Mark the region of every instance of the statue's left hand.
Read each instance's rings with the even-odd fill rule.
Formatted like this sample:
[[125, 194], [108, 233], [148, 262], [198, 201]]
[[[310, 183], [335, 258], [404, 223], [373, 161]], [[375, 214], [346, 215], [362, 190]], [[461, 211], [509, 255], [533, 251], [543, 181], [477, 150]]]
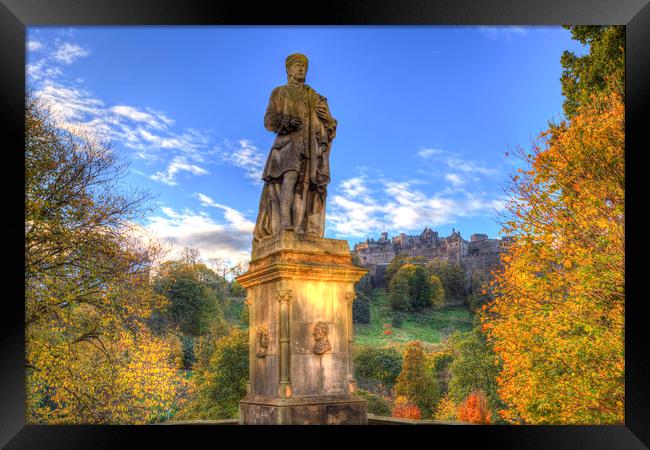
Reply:
[[328, 119], [328, 110], [326, 105], [321, 104], [316, 107], [316, 113], [318, 117], [325, 120]]

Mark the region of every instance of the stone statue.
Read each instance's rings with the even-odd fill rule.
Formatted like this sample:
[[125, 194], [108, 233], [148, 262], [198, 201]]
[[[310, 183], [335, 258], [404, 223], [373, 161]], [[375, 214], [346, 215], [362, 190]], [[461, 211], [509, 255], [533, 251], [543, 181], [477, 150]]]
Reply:
[[313, 348], [314, 353], [318, 354], [322, 354], [326, 352], [332, 348], [328, 338], [329, 330], [329, 326], [324, 322], [320, 321], [316, 323], [314, 328], [313, 335], [316, 342]]
[[265, 113], [264, 122], [266, 129], [277, 134], [267, 159], [262, 178], [265, 183], [259, 205], [259, 211], [253, 235], [253, 246], [263, 238], [272, 236], [283, 230], [292, 230], [299, 235], [324, 237], [326, 189], [330, 180], [329, 157], [332, 141], [335, 136], [337, 123], [330, 113], [326, 98], [318, 94], [305, 83], [308, 61], [305, 55], [296, 53], [288, 56], [285, 61], [288, 83], [273, 90]]

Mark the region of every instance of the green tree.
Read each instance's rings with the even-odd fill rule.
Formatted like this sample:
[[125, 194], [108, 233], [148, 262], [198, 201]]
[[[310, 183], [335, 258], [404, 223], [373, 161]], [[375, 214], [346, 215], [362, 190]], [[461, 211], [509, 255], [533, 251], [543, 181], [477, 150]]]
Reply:
[[367, 404], [367, 411], [372, 414], [380, 416], [384, 416], [391, 417], [391, 409], [389, 404], [386, 399], [379, 395], [360, 389], [356, 393], [361, 397], [366, 400]]
[[389, 287], [389, 300], [393, 309], [398, 312], [402, 312], [416, 310], [420, 310], [431, 305], [431, 286], [428, 272], [424, 267], [408, 263], [400, 267], [397, 272], [392, 278]]
[[411, 285], [415, 266], [409, 265], [401, 267], [391, 279], [389, 286], [389, 301], [393, 310], [399, 312], [406, 312], [412, 310], [411, 297]]
[[422, 344], [418, 341], [410, 341], [406, 346], [404, 353], [403, 364], [403, 368], [397, 380], [394, 390], [396, 396], [403, 396], [411, 403], [415, 405], [422, 411], [423, 417], [430, 417], [436, 409], [440, 396], [437, 381], [433, 377], [430, 369], [427, 365], [426, 356]]
[[425, 267], [416, 265], [414, 268], [410, 283], [411, 297], [411, 306], [415, 311], [431, 306], [431, 290], [430, 275]]
[[488, 399], [488, 404], [494, 420], [499, 421], [498, 411], [506, 407], [498, 395], [497, 378], [501, 369], [494, 352], [478, 326], [467, 333], [454, 333], [450, 339], [449, 344], [454, 356], [449, 368], [451, 375], [449, 386], [449, 398], [457, 404], [461, 404], [472, 392], [479, 390], [485, 393]]
[[[372, 287], [371, 279], [369, 274], [365, 274], [355, 285], [356, 298], [353, 303], [353, 323], [370, 323], [371, 316], [370, 315], [370, 298]], [[363, 267], [357, 254], [352, 254], [352, 263], [359, 267]]]
[[471, 273], [470, 282], [470, 293], [468, 296], [467, 301], [468, 305], [473, 312], [477, 311], [485, 304], [486, 304], [493, 299], [491, 292], [491, 285], [488, 281], [490, 277], [488, 277], [483, 273], [479, 271], [476, 271]]
[[427, 261], [425, 257], [417, 256], [416, 257], [410, 256], [406, 253], [400, 253], [393, 258], [387, 267], [384, 274], [384, 279], [387, 287], [389, 286], [392, 279], [399, 269], [406, 264], [421, 265], [425, 265]]
[[236, 418], [238, 414], [239, 402], [246, 394], [246, 387], [249, 373], [248, 360], [249, 351], [248, 342], [248, 333], [236, 327], [231, 327], [226, 335], [218, 338], [211, 347], [213, 351], [207, 359], [203, 356], [197, 359], [191, 381], [194, 388], [194, 395], [184, 410], [179, 413], [177, 419], [217, 419]]
[[354, 363], [355, 371], [355, 377], [360, 388], [367, 390], [380, 395], [388, 395], [395, 384], [398, 377], [402, 370], [402, 356], [396, 349], [391, 347], [385, 348], [365, 347], [355, 347]]
[[572, 52], [564, 51], [561, 58], [563, 72], [561, 77], [562, 91], [565, 98], [563, 106], [565, 114], [569, 119], [576, 115], [580, 106], [589, 102], [592, 94], [614, 92], [624, 98], [625, 62], [625, 26], [619, 26], [578, 25], [580, 26], [568, 26], [574, 39], [589, 47], [589, 52], [582, 56], [578, 56]]
[[446, 304], [447, 303], [464, 301], [467, 282], [465, 272], [460, 264], [452, 263], [442, 260], [435, 260], [428, 263], [427, 267], [432, 275], [438, 276], [444, 288]]
[[162, 311], [162, 315], [167, 321], [170, 328], [179, 328], [182, 333], [195, 336], [205, 334], [214, 320], [223, 320], [223, 314], [221, 305], [223, 298], [219, 288], [221, 278], [202, 263], [194, 262], [185, 258], [177, 261], [167, 261], [163, 264], [154, 281], [154, 288], [156, 292], [165, 296], [169, 301], [168, 306]]
[[431, 275], [429, 278], [430, 289], [429, 302], [430, 305], [435, 308], [440, 308], [444, 306], [445, 291], [441, 281], [439, 277], [435, 275]]

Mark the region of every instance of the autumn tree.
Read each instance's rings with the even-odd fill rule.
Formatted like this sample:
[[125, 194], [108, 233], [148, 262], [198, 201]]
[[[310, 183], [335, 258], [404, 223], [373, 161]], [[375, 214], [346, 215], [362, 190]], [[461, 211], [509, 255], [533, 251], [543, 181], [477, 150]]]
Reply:
[[455, 332], [447, 342], [453, 357], [448, 368], [451, 375], [449, 382], [449, 399], [459, 406], [473, 391], [481, 391], [486, 397], [488, 401], [488, 410], [496, 414], [505, 407], [499, 396], [497, 380], [501, 369], [498, 359], [480, 328], [477, 327], [466, 333]]
[[491, 413], [488, 407], [487, 398], [483, 392], [479, 390], [470, 393], [457, 410], [458, 418], [461, 421], [478, 424], [491, 424]]
[[427, 365], [426, 356], [422, 344], [418, 341], [410, 341], [404, 350], [403, 365], [402, 371], [397, 379], [394, 390], [396, 396], [403, 396], [410, 403], [418, 407], [424, 416], [430, 417], [435, 410], [439, 399], [439, 391], [437, 380], [433, 377], [430, 369]]
[[239, 403], [246, 393], [246, 386], [249, 374], [248, 345], [248, 333], [236, 327], [230, 327], [225, 335], [217, 338], [211, 345], [211, 349], [205, 353], [205, 357], [199, 357], [195, 365], [191, 381], [193, 390], [192, 398], [176, 418], [182, 419], [215, 419], [236, 418], [238, 414]]
[[153, 309], [164, 305], [164, 298], [153, 293], [149, 281], [150, 272], [160, 254], [157, 248], [134, 237], [134, 220], [141, 215], [146, 195], [124, 192], [119, 183], [126, 167], [119, 162], [109, 146], [88, 135], [63, 131], [52, 121], [46, 107], [28, 93], [25, 111], [25, 307], [27, 419], [30, 423], [143, 423], [160, 420], [170, 415], [184, 381], [177, 374], [169, 344], [151, 334], [146, 323]]
[[620, 93], [623, 53], [621, 31], [614, 27], [574, 28], [573, 34], [591, 44], [589, 58], [563, 60], [566, 72], [577, 75], [563, 78], [570, 120], [551, 126], [528, 151], [519, 150], [526, 165], [513, 177], [504, 229], [515, 238], [504, 257], [504, 272], [497, 277], [493, 292], [496, 298], [485, 309], [483, 316], [484, 328], [504, 366], [498, 378], [500, 396], [509, 407], [502, 414], [507, 420], [534, 424], [542, 423], [595, 424], [624, 423], [624, 205], [625, 201], [624, 130], [624, 105]]

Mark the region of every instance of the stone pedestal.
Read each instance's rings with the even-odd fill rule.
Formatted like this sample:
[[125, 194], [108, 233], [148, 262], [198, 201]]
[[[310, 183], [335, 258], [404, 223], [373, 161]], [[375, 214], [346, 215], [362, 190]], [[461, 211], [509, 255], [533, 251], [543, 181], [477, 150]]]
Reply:
[[240, 424], [367, 424], [366, 402], [355, 394], [356, 387], [352, 355], [352, 303], [355, 296], [354, 285], [367, 271], [353, 265], [347, 241], [295, 235], [292, 231], [286, 231], [261, 241], [254, 249], [248, 272], [238, 277], [237, 281], [247, 289], [250, 312], [250, 371], [249, 392], [240, 405]]

